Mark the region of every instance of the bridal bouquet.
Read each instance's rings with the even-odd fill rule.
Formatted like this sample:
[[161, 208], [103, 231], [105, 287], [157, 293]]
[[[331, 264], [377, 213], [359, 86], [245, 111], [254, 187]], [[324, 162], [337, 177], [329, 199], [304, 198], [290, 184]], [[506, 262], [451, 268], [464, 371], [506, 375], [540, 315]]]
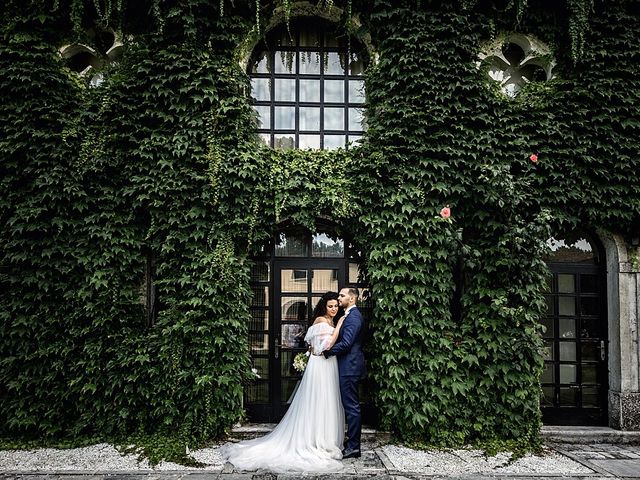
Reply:
[[294, 358], [293, 362], [293, 366], [296, 371], [303, 372], [305, 369], [309, 359], [310, 353], [309, 351], [305, 352], [302, 352], [297, 354]]

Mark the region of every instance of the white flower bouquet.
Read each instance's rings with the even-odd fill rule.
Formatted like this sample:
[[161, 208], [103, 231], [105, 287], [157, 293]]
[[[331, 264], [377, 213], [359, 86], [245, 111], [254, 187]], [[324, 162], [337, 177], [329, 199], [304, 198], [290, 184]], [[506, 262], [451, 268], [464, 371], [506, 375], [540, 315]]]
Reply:
[[308, 350], [307, 352], [303, 352], [299, 353], [294, 357], [293, 364], [294, 369], [299, 372], [303, 372], [305, 369], [309, 359], [310, 353]]

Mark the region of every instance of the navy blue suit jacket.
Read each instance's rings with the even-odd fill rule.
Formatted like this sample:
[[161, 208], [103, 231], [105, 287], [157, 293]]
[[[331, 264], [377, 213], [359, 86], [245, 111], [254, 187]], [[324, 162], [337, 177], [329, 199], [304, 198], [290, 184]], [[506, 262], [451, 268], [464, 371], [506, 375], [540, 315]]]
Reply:
[[339, 376], [350, 376], [362, 378], [366, 372], [364, 357], [362, 350], [363, 319], [361, 313], [357, 307], [353, 307], [349, 312], [344, 321], [335, 344], [332, 348], [325, 352], [326, 357], [336, 355], [338, 360]]

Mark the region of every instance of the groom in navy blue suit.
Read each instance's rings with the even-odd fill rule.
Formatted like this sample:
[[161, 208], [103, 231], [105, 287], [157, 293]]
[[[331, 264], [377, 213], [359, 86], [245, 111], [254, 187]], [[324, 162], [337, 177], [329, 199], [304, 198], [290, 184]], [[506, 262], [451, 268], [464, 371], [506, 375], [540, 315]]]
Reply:
[[342, 453], [344, 458], [356, 458], [361, 456], [361, 416], [357, 385], [359, 380], [363, 378], [366, 373], [362, 344], [363, 321], [361, 313], [355, 305], [359, 296], [358, 288], [344, 288], [340, 291], [338, 301], [340, 306], [345, 310], [345, 318], [336, 342], [332, 348], [323, 352], [326, 358], [336, 354], [338, 363], [341, 397], [347, 421], [347, 442]]

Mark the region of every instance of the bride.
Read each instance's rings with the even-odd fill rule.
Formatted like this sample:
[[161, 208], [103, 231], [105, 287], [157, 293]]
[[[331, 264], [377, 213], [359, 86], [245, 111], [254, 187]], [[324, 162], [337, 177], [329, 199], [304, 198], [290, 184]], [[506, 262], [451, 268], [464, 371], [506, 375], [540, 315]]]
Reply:
[[266, 469], [277, 473], [298, 472], [335, 472], [343, 469], [341, 452], [344, 438], [344, 413], [340, 397], [338, 370], [336, 357], [325, 358], [321, 352], [332, 347], [336, 340], [344, 318], [342, 317], [334, 329], [333, 320], [338, 311], [338, 294], [334, 292], [326, 292], [319, 301], [312, 315], [313, 323], [308, 329], [304, 341], [310, 345], [311, 354], [300, 384], [286, 414], [272, 432], [263, 437], [223, 446], [221, 450], [223, 457], [237, 468], [243, 470]]

